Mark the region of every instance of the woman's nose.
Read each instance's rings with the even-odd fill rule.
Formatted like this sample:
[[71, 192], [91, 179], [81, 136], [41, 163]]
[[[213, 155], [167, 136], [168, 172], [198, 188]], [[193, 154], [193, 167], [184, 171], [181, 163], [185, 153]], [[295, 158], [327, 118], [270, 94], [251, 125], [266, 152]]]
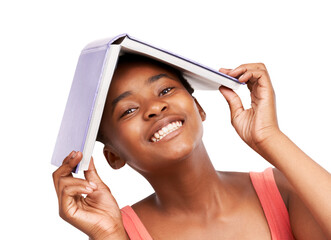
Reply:
[[160, 101], [153, 101], [153, 102], [149, 104], [148, 108], [145, 113], [144, 116], [145, 119], [147, 120], [158, 116], [168, 109], [168, 104], [166, 102]]

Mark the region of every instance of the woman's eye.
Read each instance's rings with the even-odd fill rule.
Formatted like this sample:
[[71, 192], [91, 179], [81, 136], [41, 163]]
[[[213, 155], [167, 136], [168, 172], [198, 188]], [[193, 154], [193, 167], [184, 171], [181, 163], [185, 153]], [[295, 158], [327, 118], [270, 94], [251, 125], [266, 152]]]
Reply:
[[159, 95], [162, 96], [166, 94], [171, 91], [174, 87], [170, 87], [163, 89], [160, 93]]
[[134, 108], [131, 108], [129, 109], [128, 109], [125, 111], [123, 113], [120, 117], [121, 118], [132, 113], [138, 109]]

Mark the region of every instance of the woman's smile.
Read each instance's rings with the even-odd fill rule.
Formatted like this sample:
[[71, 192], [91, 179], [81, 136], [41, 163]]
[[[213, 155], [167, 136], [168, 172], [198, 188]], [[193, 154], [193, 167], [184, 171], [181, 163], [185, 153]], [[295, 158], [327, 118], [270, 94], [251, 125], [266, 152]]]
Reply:
[[150, 140], [153, 142], [158, 142], [163, 139], [167, 136], [170, 135], [167, 139], [169, 139], [173, 137], [178, 134], [170, 134], [182, 127], [183, 123], [183, 122], [179, 120], [180, 121], [175, 121], [171, 122], [165, 126], [158, 130], [154, 133]]

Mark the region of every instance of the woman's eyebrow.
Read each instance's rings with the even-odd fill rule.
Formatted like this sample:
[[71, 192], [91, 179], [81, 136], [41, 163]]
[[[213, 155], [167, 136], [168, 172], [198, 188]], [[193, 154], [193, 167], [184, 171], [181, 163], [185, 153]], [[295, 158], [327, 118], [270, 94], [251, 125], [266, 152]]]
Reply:
[[156, 75], [149, 78], [148, 77], [147, 83], [150, 84], [164, 77], [166, 77], [172, 79], [173, 79], [172, 77], [165, 73], [161, 73], [161, 74]]
[[127, 91], [121, 94], [112, 101], [112, 109], [114, 110], [117, 103], [123, 99], [133, 94], [132, 93], [131, 91]]

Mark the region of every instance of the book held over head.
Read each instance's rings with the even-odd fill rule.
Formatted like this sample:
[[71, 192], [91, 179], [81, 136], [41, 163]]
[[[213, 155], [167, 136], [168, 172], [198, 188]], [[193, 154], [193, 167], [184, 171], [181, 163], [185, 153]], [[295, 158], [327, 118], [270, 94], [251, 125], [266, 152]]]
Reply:
[[238, 80], [217, 71], [185, 58], [159, 48], [150, 45], [134, 38], [126, 34], [122, 34], [110, 39], [106, 39], [93, 42], [87, 45], [82, 51], [80, 55], [71, 87], [55, 146], [51, 162], [53, 165], [60, 166], [65, 157], [72, 151], [81, 151], [83, 154], [83, 158], [76, 168], [75, 172], [88, 169], [90, 159], [92, 155], [108, 91], [118, 58], [121, 54], [132, 53], [142, 55], [156, 60], [172, 66], [180, 71], [185, 78], [195, 90], [218, 90], [221, 85], [235, 90], [242, 84]]

